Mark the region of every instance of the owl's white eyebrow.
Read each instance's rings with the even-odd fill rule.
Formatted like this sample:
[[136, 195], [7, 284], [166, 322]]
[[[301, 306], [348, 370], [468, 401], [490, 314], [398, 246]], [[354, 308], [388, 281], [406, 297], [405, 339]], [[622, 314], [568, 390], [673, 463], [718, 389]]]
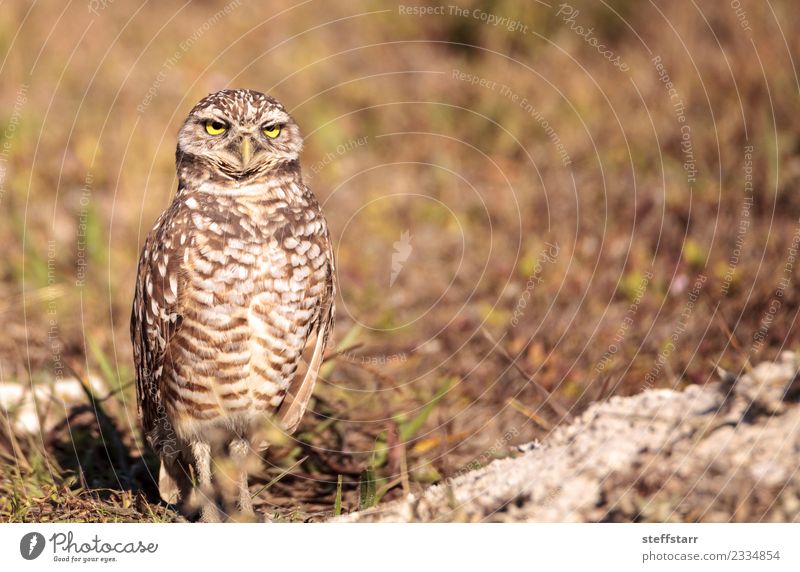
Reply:
[[208, 121], [218, 121], [228, 125], [230, 124], [230, 120], [220, 114], [211, 114], [207, 115], [202, 115], [197, 118], [200, 123]]
[[271, 112], [266, 114], [266, 118], [262, 122], [263, 125], [275, 124], [279, 124], [284, 125], [288, 123], [289, 119], [288, 115], [283, 112], [279, 110], [275, 110]]

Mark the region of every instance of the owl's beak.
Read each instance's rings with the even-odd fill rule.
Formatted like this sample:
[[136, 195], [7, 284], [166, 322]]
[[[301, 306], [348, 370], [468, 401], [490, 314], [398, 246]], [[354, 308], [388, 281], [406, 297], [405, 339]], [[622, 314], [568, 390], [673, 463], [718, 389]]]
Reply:
[[247, 167], [253, 155], [253, 150], [251, 138], [246, 136], [243, 137], [240, 149], [242, 163], [242, 167], [245, 168]]

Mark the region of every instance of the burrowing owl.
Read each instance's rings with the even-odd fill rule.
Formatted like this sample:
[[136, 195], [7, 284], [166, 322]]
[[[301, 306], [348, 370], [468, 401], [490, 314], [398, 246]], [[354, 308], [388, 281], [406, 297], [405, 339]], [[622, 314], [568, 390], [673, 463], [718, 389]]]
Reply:
[[[219, 488], [215, 486], [213, 464], [222, 455], [236, 465], [236, 501], [241, 512], [253, 513], [244, 461], [252, 447], [255, 432], [267, 417], [277, 420], [289, 434], [295, 430], [309, 401], [333, 322], [334, 266], [328, 228], [317, 200], [303, 182], [298, 160], [303, 142], [297, 125], [281, 104], [269, 96], [250, 90], [225, 90], [207, 96], [194, 107], [179, 132], [176, 159], [179, 184], [174, 201], [160, 217], [145, 242], [139, 261], [131, 323], [139, 410], [146, 438], [162, 460], [158, 486], [163, 500], [189, 502], [200, 509], [203, 520], [220, 519]], [[306, 344], [314, 348], [304, 376], [293, 381]]]

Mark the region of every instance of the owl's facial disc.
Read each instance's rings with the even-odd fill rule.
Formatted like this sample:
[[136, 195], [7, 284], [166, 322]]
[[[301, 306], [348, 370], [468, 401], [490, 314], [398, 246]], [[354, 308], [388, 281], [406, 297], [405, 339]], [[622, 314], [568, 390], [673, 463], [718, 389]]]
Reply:
[[200, 102], [192, 111], [181, 130], [178, 139], [179, 152], [200, 159], [210, 167], [230, 179], [246, 179], [269, 172], [284, 164], [297, 161], [302, 147], [302, 140], [297, 125], [280, 103], [260, 93], [247, 90], [227, 90], [209, 96]]

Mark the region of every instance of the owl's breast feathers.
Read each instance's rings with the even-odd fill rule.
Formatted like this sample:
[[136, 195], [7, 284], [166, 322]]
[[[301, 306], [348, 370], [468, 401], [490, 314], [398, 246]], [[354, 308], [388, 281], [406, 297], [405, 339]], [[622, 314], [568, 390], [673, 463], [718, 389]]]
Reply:
[[[313, 195], [301, 185], [293, 184], [263, 195], [225, 196], [217, 194], [181, 192], [148, 236], [140, 259], [131, 326], [137, 377], [137, 394], [145, 431], [154, 445], [169, 440], [171, 431], [183, 437], [210, 421], [263, 412], [273, 413], [280, 407], [290, 387], [295, 398], [283, 414], [289, 431], [294, 429], [307, 405], [333, 320], [334, 275], [333, 258], [326, 222]], [[304, 348], [316, 331], [317, 341], [305, 379], [291, 387]]]

